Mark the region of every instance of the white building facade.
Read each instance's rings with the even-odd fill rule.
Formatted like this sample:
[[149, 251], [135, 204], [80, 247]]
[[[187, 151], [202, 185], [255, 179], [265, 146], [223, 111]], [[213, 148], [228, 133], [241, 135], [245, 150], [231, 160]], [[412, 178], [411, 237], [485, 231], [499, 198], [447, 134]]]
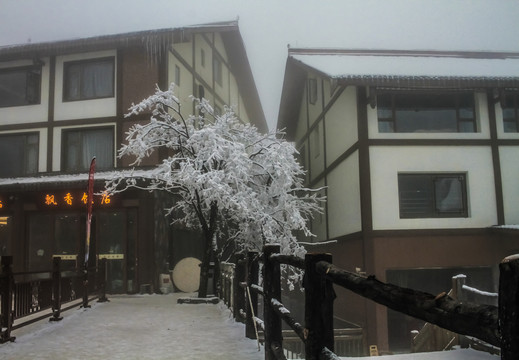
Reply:
[[[463, 271], [480, 286], [490, 291], [496, 291], [497, 264], [506, 256], [519, 251], [519, 243], [496, 232], [493, 226], [519, 223], [519, 133], [518, 119], [519, 54], [508, 53], [295, 49], [289, 49], [278, 127], [286, 129], [288, 138], [296, 142], [303, 163], [307, 169], [307, 184], [312, 187], [326, 186], [327, 204], [325, 214], [313, 221], [314, 242], [336, 240], [335, 244], [316, 247], [334, 254], [334, 263], [349, 270], [360, 269], [382, 280], [434, 293], [450, 290], [450, 275]], [[368, 342], [396, 352], [408, 348], [411, 330], [419, 330], [421, 324], [343, 291], [336, 306], [337, 316], [366, 328]]]

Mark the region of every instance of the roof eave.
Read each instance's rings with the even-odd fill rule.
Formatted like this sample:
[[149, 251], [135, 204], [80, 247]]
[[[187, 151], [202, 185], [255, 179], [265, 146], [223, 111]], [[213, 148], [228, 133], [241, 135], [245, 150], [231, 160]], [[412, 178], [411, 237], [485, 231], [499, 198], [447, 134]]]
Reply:
[[298, 117], [299, 119], [300, 105], [304, 92], [306, 77], [306, 69], [303, 68], [301, 63], [288, 56], [285, 69], [285, 75], [283, 84], [277, 123], [276, 129], [285, 131], [286, 140], [293, 141], [295, 138], [295, 133]]
[[519, 87], [519, 77], [455, 77], [447, 76], [443, 77], [429, 76], [388, 76], [366, 75], [352, 75], [348, 76], [334, 77], [338, 85], [349, 86], [365, 86], [388, 87], [411, 88], [431, 88], [454, 89], [491, 88], [515, 88]]
[[[223, 33], [222, 38], [228, 57], [229, 64], [232, 70], [235, 74], [236, 79], [251, 123], [255, 126], [262, 132], [267, 132], [268, 128], [265, 116], [249, 62], [244, 44], [239, 29], [235, 31]], [[235, 56], [238, 52], [242, 56]]]
[[221, 32], [234, 31], [238, 29], [238, 25], [237, 21], [226, 22], [197, 25], [175, 28], [169, 28], [131, 32], [65, 40], [37, 43], [23, 44], [0, 47], [0, 61], [4, 61], [17, 60], [21, 58], [32, 58], [79, 52], [84, 52], [96, 50], [103, 50], [113, 48], [121, 48], [138, 45], [145, 46], [155, 42], [166, 43], [182, 42], [192, 34], [206, 32]]

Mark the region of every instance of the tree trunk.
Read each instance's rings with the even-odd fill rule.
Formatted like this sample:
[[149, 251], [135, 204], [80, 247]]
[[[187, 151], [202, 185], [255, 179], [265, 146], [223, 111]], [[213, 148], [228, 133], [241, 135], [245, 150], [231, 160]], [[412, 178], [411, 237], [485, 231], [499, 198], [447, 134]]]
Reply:
[[427, 293], [380, 282], [372, 276], [366, 278], [338, 268], [326, 262], [322, 261], [317, 264], [317, 271], [337, 284], [387, 307], [400, 312], [428, 322], [457, 333], [476, 337], [493, 345], [499, 347], [501, 343], [498, 326], [498, 308], [490, 305], [479, 305], [468, 303], [461, 303], [451, 298], [445, 292], [436, 296]]
[[211, 203], [209, 218], [209, 224], [207, 223], [202, 215], [202, 211], [200, 209], [198, 212], [200, 221], [204, 236], [204, 253], [201, 265], [200, 278], [200, 284], [198, 294], [198, 298], [203, 298], [207, 297], [208, 293], [208, 282], [210, 267], [210, 263], [212, 259], [213, 249], [213, 238], [216, 231], [217, 209], [218, 211], [217, 202]]
[[207, 236], [205, 236], [204, 243], [204, 253], [201, 265], [200, 266], [200, 284], [198, 294], [198, 298], [203, 298], [207, 297], [208, 293], [208, 280], [209, 276], [210, 264], [212, 256], [212, 237], [208, 241]]

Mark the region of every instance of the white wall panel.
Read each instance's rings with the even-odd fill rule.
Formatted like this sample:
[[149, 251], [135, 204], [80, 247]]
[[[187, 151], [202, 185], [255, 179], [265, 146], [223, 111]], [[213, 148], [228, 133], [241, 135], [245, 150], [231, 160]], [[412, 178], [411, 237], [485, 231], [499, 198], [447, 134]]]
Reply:
[[[463, 146], [441, 147], [400, 146], [388, 147], [379, 146], [370, 148], [373, 221], [373, 230], [398, 229], [466, 228], [487, 227], [497, 224], [497, 216], [495, 190], [491, 152], [490, 147]], [[444, 172], [462, 172], [467, 174], [468, 218], [399, 219], [398, 173], [423, 172], [429, 173]]]
[[503, 189], [505, 224], [508, 225], [515, 225], [519, 224], [519, 147], [515, 146], [500, 146], [499, 151], [501, 162], [501, 168]]
[[347, 87], [335, 103], [328, 111], [325, 116], [327, 157], [327, 161], [328, 165], [334, 161], [358, 140], [357, 112], [356, 109], [356, 87]]
[[[37, 122], [44, 122], [48, 120], [49, 85], [49, 58], [41, 58], [44, 63], [42, 68], [41, 81], [41, 100], [39, 104], [0, 108], [0, 125], [23, 124]], [[0, 63], [0, 69], [3, 68], [19, 67], [28, 66], [33, 64], [33, 60], [22, 60], [20, 61], [13, 61]]]
[[55, 98], [55, 121], [64, 120], [116, 116], [117, 96], [117, 86], [114, 82], [114, 97], [98, 99], [63, 102], [63, 90], [64, 62], [71, 61], [83, 60], [113, 56], [115, 57], [115, 68], [114, 81], [117, 79], [117, 59], [115, 50], [76, 54], [64, 56], [56, 57], [56, 75]]
[[327, 177], [328, 185], [328, 200], [329, 234], [330, 239], [356, 232], [361, 231], [360, 195], [359, 174], [358, 153], [356, 152], [351, 156], [335, 168]]

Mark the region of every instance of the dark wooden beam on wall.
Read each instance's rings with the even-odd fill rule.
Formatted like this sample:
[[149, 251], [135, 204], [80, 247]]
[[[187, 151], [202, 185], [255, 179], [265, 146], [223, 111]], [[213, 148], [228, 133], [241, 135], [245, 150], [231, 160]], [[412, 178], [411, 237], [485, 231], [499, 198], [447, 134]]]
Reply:
[[488, 111], [490, 127], [491, 145], [492, 158], [494, 177], [496, 203], [497, 217], [497, 225], [504, 225], [505, 221], [502, 177], [500, 160], [498, 139], [496, 118], [495, 111], [495, 104], [493, 100], [493, 94], [490, 90], [487, 94]]

